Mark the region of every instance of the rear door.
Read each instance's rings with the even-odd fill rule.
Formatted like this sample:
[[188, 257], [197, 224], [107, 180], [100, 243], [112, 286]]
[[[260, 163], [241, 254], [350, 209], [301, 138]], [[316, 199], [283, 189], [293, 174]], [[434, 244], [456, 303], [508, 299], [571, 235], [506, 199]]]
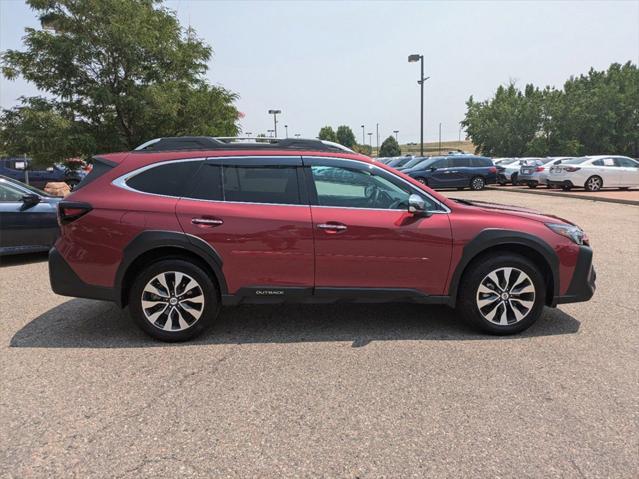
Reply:
[[588, 177], [595, 175], [602, 177], [604, 187], [615, 187], [622, 186], [622, 168], [619, 167], [614, 158], [610, 157], [611, 158], [599, 158], [591, 163], [595, 167], [593, 172], [588, 171]]
[[[341, 159], [304, 157], [312, 207], [316, 255], [315, 284], [319, 290], [353, 288], [371, 290], [380, 289], [380, 295], [393, 289], [416, 290], [429, 295], [443, 295], [450, 261], [452, 241], [447, 208], [426, 194], [386, 171], [366, 163]], [[429, 217], [414, 216], [407, 211], [408, 196], [412, 193], [420, 194], [433, 214]]]
[[211, 245], [220, 256], [223, 263], [223, 270], [230, 294], [234, 294], [241, 288], [254, 288], [275, 286], [288, 287], [313, 288], [314, 275], [313, 236], [310, 206], [302, 182], [302, 161], [300, 157], [243, 157], [239, 158], [213, 158], [206, 161], [198, 172], [192, 189], [178, 201], [176, 209], [180, 225], [186, 233], [196, 236]]

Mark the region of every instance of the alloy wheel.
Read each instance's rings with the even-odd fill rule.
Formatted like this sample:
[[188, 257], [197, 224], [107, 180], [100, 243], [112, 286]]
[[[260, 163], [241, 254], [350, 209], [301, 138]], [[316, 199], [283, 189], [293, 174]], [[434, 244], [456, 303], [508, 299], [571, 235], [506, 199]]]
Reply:
[[535, 287], [530, 277], [522, 270], [512, 267], [503, 267], [495, 270], [486, 275], [479, 285], [476, 296], [476, 305], [483, 318], [492, 323], [503, 326], [515, 324], [524, 319], [531, 311], [535, 303]]
[[589, 191], [596, 191], [600, 190], [602, 186], [602, 182], [600, 178], [595, 176], [590, 178], [589, 178], [587, 182], [586, 187]]
[[174, 271], [160, 273], [152, 278], [144, 287], [141, 298], [143, 312], [146, 319], [154, 326], [162, 330], [171, 332], [182, 331], [192, 326], [200, 319], [204, 308], [205, 299], [202, 288], [196, 280], [185, 273]]
[[477, 177], [472, 180], [472, 184], [471, 185], [473, 190], [481, 190], [484, 188], [485, 184], [483, 178]]

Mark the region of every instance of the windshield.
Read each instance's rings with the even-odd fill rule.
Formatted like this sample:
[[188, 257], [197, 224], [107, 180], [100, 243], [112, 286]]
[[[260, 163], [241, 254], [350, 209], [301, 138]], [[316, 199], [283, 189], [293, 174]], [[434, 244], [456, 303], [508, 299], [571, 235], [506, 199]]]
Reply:
[[580, 164], [590, 159], [589, 157], [578, 157], [580, 158], [575, 158], [568, 160], [562, 161], [562, 164]]
[[47, 197], [54, 198], [55, 196], [49, 194], [32, 186], [26, 184], [8, 177], [0, 176], [0, 178], [8, 183], [16, 186], [22, 189], [28, 190], [43, 197]]
[[412, 159], [405, 164], [403, 166], [406, 168], [410, 168], [426, 160], [425, 159], [424, 157], [417, 157]]

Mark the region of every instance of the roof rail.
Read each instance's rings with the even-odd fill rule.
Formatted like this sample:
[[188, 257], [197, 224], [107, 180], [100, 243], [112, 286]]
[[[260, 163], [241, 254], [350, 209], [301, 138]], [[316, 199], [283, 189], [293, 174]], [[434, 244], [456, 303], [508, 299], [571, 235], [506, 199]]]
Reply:
[[152, 152], [186, 150], [244, 149], [251, 150], [267, 149], [280, 150], [305, 150], [354, 152], [346, 147], [336, 143], [314, 139], [290, 138], [285, 139], [258, 137], [253, 138], [241, 137], [218, 137], [196, 136], [184, 136], [182, 137], [171, 137], [157, 138], [144, 143], [135, 148], [134, 151], [145, 152]]

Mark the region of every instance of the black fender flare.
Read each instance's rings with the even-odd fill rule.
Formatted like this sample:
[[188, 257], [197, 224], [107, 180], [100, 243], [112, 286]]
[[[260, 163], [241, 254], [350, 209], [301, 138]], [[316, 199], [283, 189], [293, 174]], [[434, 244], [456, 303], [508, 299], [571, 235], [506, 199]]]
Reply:
[[196, 255], [210, 267], [220, 287], [220, 294], [227, 294], [228, 290], [227, 284], [222, 270], [223, 264], [221, 256], [213, 247], [203, 240], [195, 236], [181, 232], [158, 230], [151, 230], [140, 233], [123, 249], [123, 257], [116, 273], [115, 286], [121, 297], [127, 272], [136, 259], [142, 255], [156, 249], [167, 247], [182, 249]]
[[528, 247], [534, 250], [542, 256], [546, 262], [552, 275], [553, 283], [553, 293], [554, 297], [558, 297], [559, 293], [559, 260], [557, 255], [550, 245], [540, 238], [530, 234], [518, 231], [501, 229], [484, 229], [468, 243], [464, 246], [462, 256], [455, 269], [450, 280], [449, 295], [451, 306], [455, 306], [460, 281], [464, 271], [470, 262], [482, 253], [490, 248], [497, 246], [519, 245]]

